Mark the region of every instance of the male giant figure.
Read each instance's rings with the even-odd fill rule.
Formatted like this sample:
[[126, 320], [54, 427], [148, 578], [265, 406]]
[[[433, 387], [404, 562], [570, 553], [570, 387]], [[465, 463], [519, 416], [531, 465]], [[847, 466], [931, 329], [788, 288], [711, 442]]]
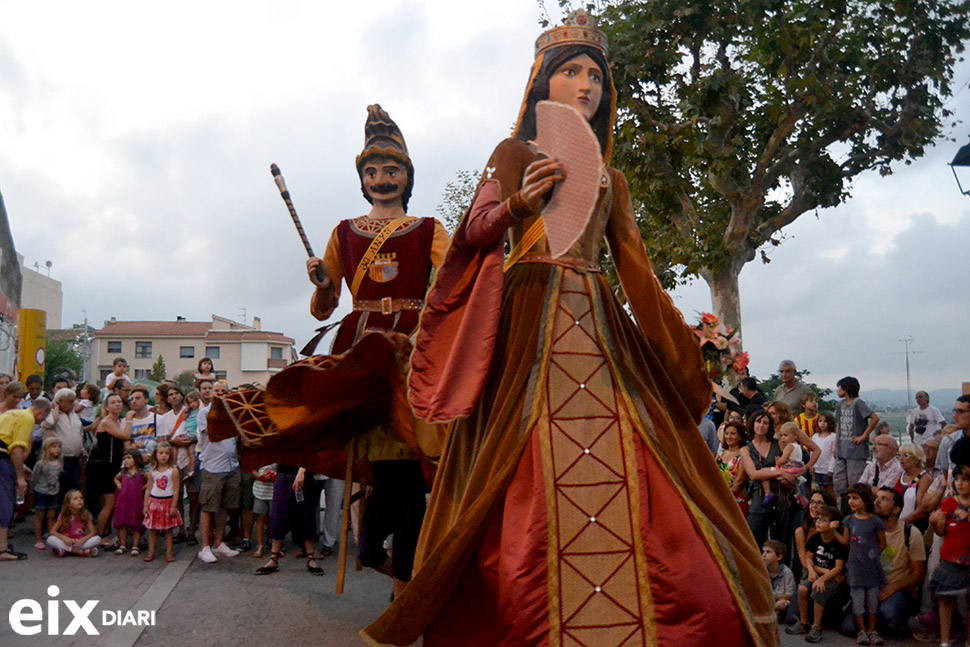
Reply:
[[[342, 278], [346, 281], [353, 299], [353, 311], [341, 322], [331, 351], [334, 356], [347, 352], [367, 331], [376, 330], [412, 334], [416, 328], [433, 267], [439, 267], [449, 243], [446, 231], [435, 218], [411, 218], [406, 213], [415, 174], [402, 134], [395, 123], [379, 105], [370, 105], [365, 126], [365, 147], [356, 160], [364, 197], [372, 206], [368, 215], [342, 221], [333, 232], [323, 258], [311, 257], [307, 263], [308, 273], [316, 288], [311, 301], [311, 312], [318, 320], [328, 319], [337, 306]], [[373, 467], [374, 490], [360, 525], [359, 554], [362, 564], [392, 575], [397, 592], [410, 580], [414, 552], [423, 515], [425, 483], [417, 455], [384, 424], [363, 435], [360, 449]], [[393, 532], [392, 562], [389, 566], [382, 542]], [[340, 496], [336, 489], [327, 491], [328, 507]], [[325, 269], [323, 280], [316, 278], [317, 267]]]

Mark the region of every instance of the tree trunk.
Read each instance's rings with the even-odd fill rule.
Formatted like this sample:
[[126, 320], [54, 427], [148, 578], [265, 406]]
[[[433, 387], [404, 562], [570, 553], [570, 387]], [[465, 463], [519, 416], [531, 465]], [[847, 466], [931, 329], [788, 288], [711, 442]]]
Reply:
[[710, 287], [713, 313], [719, 317], [720, 323], [734, 330], [738, 330], [738, 338], [741, 339], [741, 310], [738, 278], [743, 264], [728, 263], [722, 268], [715, 272], [706, 271], [701, 274]]

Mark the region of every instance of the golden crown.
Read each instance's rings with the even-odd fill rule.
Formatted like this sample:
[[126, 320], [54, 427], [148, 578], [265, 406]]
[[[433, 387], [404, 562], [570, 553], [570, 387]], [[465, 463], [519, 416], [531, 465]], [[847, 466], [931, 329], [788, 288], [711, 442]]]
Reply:
[[549, 30], [540, 35], [535, 44], [535, 56], [551, 48], [566, 45], [576, 44], [592, 46], [599, 49], [605, 54], [607, 50], [607, 39], [605, 34], [595, 26], [585, 10], [577, 9], [568, 14], [564, 20], [562, 25]]

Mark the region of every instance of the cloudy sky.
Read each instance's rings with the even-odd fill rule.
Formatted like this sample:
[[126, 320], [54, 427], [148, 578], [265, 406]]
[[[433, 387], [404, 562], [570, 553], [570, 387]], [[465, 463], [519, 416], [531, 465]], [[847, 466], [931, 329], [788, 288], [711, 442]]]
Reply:
[[[82, 321], [84, 309], [95, 326], [110, 317], [141, 320], [208, 319], [212, 313], [233, 318], [260, 316], [265, 329], [283, 332], [303, 344], [317, 324], [309, 315], [305, 255], [268, 171], [271, 161], [279, 164], [311, 241], [320, 254], [338, 220], [366, 213], [353, 163], [362, 146], [366, 105], [379, 101], [402, 128], [417, 170], [411, 215], [433, 215], [446, 183], [461, 169], [480, 169], [495, 144], [507, 135], [516, 115], [539, 29], [537, 4], [527, 0], [469, 3], [446, 0], [331, 3], [175, 2], [163, 5], [110, 1], [6, 3], [0, 23], [0, 183], [16, 245], [28, 264], [53, 262], [52, 276], [64, 284], [64, 326]], [[803, 217], [785, 231], [785, 243], [770, 252], [770, 265], [749, 264], [740, 277], [746, 342], [755, 375], [766, 377], [788, 356], [825, 385], [846, 374], [858, 375], [865, 388], [906, 388], [902, 338], [911, 337], [913, 388], [955, 387], [970, 377], [966, 355], [970, 302], [966, 294], [970, 199], [960, 196], [946, 163], [970, 132], [969, 122], [950, 133], [959, 143], [943, 142], [921, 160], [885, 179], [874, 175], [858, 179], [849, 204]], [[711, 303], [703, 281], [673, 294], [689, 322]], [[970, 107], [970, 92], [963, 90], [948, 105], [962, 118]], [[970, 65], [959, 67], [954, 85], [962, 88], [970, 79]]]

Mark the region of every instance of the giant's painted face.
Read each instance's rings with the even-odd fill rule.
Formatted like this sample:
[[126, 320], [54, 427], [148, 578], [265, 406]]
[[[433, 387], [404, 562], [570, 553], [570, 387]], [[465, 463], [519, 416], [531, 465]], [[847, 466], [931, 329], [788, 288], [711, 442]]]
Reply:
[[589, 121], [593, 118], [598, 110], [603, 94], [603, 72], [595, 61], [589, 56], [584, 54], [568, 61], [561, 65], [550, 77], [548, 96], [549, 100], [567, 105], [575, 109]]
[[362, 172], [362, 185], [373, 203], [380, 202], [384, 203], [391, 202], [397, 199], [402, 199], [408, 184], [408, 172], [406, 167], [399, 161], [393, 158], [373, 158], [365, 162]]

